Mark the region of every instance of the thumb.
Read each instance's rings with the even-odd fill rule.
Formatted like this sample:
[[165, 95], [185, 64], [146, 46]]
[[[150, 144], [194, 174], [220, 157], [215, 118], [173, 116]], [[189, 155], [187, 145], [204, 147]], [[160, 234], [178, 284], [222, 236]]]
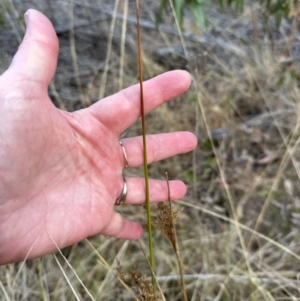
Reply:
[[56, 70], [59, 45], [57, 37], [54, 29], [48, 18], [36, 10], [30, 9], [25, 14], [26, 31], [25, 36], [15, 56], [9, 69], [9, 73], [13, 71], [13, 76], [22, 80], [27, 80], [45, 84], [47, 87], [50, 82]]

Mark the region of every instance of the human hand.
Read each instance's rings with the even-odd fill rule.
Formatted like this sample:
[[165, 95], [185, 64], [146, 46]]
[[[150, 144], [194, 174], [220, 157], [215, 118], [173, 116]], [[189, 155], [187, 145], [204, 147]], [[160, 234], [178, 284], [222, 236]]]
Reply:
[[[34, 10], [29, 10], [26, 15], [27, 28], [25, 37], [10, 67], [0, 78], [0, 264], [7, 263], [40, 256], [56, 250], [55, 242], [59, 248], [73, 244], [85, 238], [99, 233], [124, 239], [138, 239], [142, 234], [142, 227], [138, 224], [128, 220], [114, 210], [114, 203], [123, 190], [122, 170], [125, 164], [122, 149], [118, 142], [118, 136], [140, 117], [139, 94], [139, 85], [133, 86], [100, 101], [88, 108], [72, 113], [59, 110], [52, 103], [48, 96], [47, 89], [56, 69], [58, 50], [58, 41], [54, 30], [49, 20], [42, 14]], [[182, 70], [166, 73], [144, 83], [145, 95], [145, 111], [149, 112], [162, 104], [186, 91], [190, 84], [190, 75]], [[193, 150], [197, 143], [194, 135], [185, 131], [167, 134], [151, 135], [147, 137], [149, 163]], [[142, 143], [141, 137], [122, 139], [127, 155], [130, 168], [143, 166]], [[145, 202], [144, 178], [127, 178], [128, 192], [125, 204], [140, 204]], [[150, 180], [151, 202], [163, 201], [167, 199], [167, 186], [164, 181]], [[186, 186], [180, 181], [170, 181], [172, 199], [182, 198], [186, 191]]]

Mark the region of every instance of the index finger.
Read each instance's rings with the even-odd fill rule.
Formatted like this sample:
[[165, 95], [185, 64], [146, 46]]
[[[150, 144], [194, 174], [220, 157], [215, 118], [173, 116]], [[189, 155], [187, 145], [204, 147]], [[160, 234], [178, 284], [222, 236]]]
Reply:
[[[118, 135], [130, 126], [139, 118], [141, 113], [140, 98], [140, 85], [138, 84], [121, 91], [100, 101], [88, 108], [93, 115], [103, 124], [112, 130]], [[145, 113], [148, 113], [162, 104], [182, 94], [190, 87], [191, 81], [191, 77], [188, 72], [180, 70], [170, 71], [144, 82], [143, 86], [144, 98]]]

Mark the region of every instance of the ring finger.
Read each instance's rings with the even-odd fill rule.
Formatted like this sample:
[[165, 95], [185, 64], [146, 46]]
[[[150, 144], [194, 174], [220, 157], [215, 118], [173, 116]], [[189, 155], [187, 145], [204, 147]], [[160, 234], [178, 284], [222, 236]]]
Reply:
[[[128, 185], [128, 191], [126, 199], [124, 203], [127, 204], [144, 204], [146, 199], [145, 196], [145, 182], [144, 178], [130, 177], [126, 177], [127, 187]], [[154, 203], [168, 200], [168, 195], [167, 182], [160, 180], [149, 179], [149, 187], [150, 201]], [[171, 200], [175, 200], [181, 198], [185, 195], [186, 191], [186, 185], [181, 181], [175, 180], [171, 180], [173, 181], [169, 181], [170, 188], [170, 192]]]

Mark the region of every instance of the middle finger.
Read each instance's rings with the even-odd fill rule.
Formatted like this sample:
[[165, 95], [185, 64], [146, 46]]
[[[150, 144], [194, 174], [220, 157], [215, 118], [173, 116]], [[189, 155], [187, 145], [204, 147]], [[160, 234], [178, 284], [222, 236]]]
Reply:
[[[197, 140], [193, 133], [187, 132], [173, 132], [175, 133], [170, 133], [151, 135], [147, 135], [146, 141], [147, 145], [147, 155], [149, 164], [175, 155], [185, 153], [190, 151], [194, 149], [197, 143]], [[142, 136], [137, 137], [129, 138], [122, 139], [122, 143], [124, 147], [127, 157], [128, 163], [128, 167], [138, 167], [143, 165], [143, 145]], [[120, 150], [121, 157], [124, 157], [122, 150]]]

